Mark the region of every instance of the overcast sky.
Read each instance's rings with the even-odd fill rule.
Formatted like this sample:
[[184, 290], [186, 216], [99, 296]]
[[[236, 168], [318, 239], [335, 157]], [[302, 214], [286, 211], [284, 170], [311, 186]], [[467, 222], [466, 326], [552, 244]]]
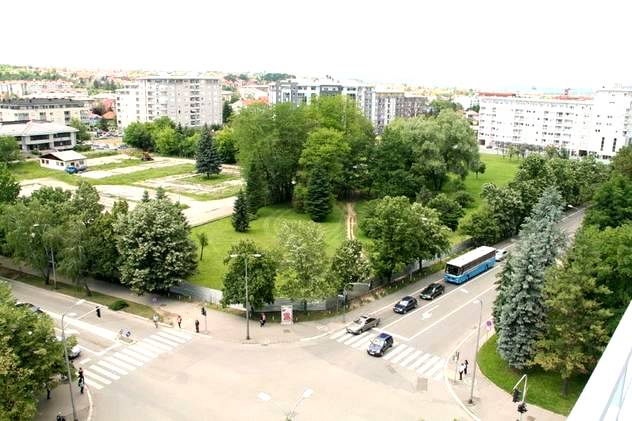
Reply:
[[518, 87], [593, 88], [618, 82], [632, 85], [632, 2], [628, 0], [544, 0], [469, 0], [364, 0], [272, 1], [250, 0], [152, 0], [113, 0], [98, 2], [67, 0], [2, 1], [0, 27], [4, 37], [0, 63], [94, 68], [164, 70], [268, 71], [318, 76], [328, 74], [338, 78], [354, 78], [372, 82], [405, 82], [417, 84], [495, 89]]

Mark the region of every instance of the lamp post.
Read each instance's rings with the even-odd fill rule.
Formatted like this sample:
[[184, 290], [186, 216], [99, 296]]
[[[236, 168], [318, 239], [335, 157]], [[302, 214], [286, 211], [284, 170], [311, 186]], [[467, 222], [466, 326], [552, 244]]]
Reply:
[[[315, 391], [309, 388], [306, 388], [299, 399], [297, 401], [292, 410], [286, 413], [286, 420], [291, 421], [295, 419], [296, 415], [296, 411], [300, 404], [305, 400], [312, 396]], [[281, 411], [285, 412], [282, 407], [272, 400], [272, 397], [268, 394], [264, 392], [260, 392], [257, 397], [264, 402], [270, 402], [277, 406]]]
[[249, 327], [249, 303], [248, 280], [248, 257], [253, 257], [258, 258], [262, 256], [262, 255], [258, 253], [252, 254], [231, 254], [230, 257], [233, 258], [240, 257], [244, 257], [245, 269], [245, 296], [246, 318], [246, 340], [250, 340]]
[[343, 286], [343, 307], [342, 318], [343, 324], [346, 320], [346, 301], [347, 293], [346, 288], [349, 286], [362, 285], [366, 286], [370, 289], [370, 285], [369, 283], [355, 282], [351, 282], [346, 284]]
[[[61, 318], [62, 340], [63, 345], [64, 349], [64, 354], [67, 371], [70, 396], [72, 410], [73, 416], [73, 421], [78, 421], [72, 390], [72, 380], [70, 368], [70, 364], [68, 356], [66, 338], [65, 332], [64, 319], [67, 314], [70, 318], [76, 315], [75, 313], [69, 313], [67, 312], [63, 313]], [[86, 301], [83, 298], [67, 309], [69, 310], [73, 307], [84, 303]]]
[[473, 394], [475, 381], [476, 377], [477, 367], [477, 359], [479, 347], [480, 335], [480, 329], [482, 322], [483, 302], [481, 298], [473, 302], [476, 303], [477, 301], [480, 305], [480, 308], [478, 328], [476, 345], [473, 371], [473, 375], [470, 394], [469, 403], [473, 405]]

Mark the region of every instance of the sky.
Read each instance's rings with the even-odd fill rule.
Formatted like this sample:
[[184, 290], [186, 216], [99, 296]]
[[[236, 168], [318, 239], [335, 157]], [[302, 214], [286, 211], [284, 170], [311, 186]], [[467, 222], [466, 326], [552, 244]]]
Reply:
[[469, 0], [363, 0], [288, 0], [197, 0], [111, 0], [99, 2], [80, 0], [33, 0], [2, 2], [0, 30], [6, 38], [0, 53], [0, 64], [165, 71], [280, 72], [304, 76], [330, 75], [342, 79], [357, 79], [373, 83], [400, 83], [480, 89], [590, 89], [620, 83], [632, 86], [632, 2], [628, 0], [545, 0]]

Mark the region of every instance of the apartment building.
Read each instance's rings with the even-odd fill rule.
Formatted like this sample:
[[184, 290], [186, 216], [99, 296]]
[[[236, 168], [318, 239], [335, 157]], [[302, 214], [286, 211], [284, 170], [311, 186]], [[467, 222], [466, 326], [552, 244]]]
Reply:
[[391, 123], [396, 118], [408, 118], [422, 115], [427, 112], [429, 103], [427, 97], [399, 91], [375, 91], [374, 96], [371, 119], [377, 133], [382, 133], [385, 127]]
[[592, 154], [601, 159], [608, 160], [622, 147], [632, 141], [632, 88], [613, 88], [596, 90], [593, 97], [572, 97], [567, 95], [554, 97], [522, 96], [515, 94], [479, 93], [480, 105], [478, 140], [481, 145], [491, 145], [502, 148], [512, 144], [525, 144], [542, 147], [553, 146], [569, 150], [572, 156], [583, 156]]
[[85, 123], [88, 123], [90, 111], [90, 106], [86, 101], [64, 98], [19, 98], [0, 102], [0, 122], [30, 120], [36, 120], [53, 122], [62, 125], [68, 125], [74, 117]]
[[153, 76], [139, 79], [116, 91], [117, 117], [119, 127], [123, 128], [133, 122], [148, 122], [164, 116], [168, 117], [176, 123], [185, 126], [197, 127], [206, 124], [222, 124], [222, 92], [220, 80], [212, 77], [184, 76]]
[[20, 148], [23, 152], [38, 151], [56, 151], [71, 150], [76, 144], [76, 134], [77, 130], [71, 127], [53, 122], [28, 120], [22, 121], [10, 121], [0, 122], [0, 136], [5, 136], [14, 137]]

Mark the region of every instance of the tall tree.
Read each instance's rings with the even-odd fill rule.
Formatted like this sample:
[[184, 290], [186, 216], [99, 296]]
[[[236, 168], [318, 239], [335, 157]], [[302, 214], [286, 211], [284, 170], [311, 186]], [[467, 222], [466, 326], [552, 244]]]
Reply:
[[632, 183], [629, 178], [616, 174], [612, 178], [604, 183], [599, 190], [595, 193], [593, 205], [588, 212], [586, 218], [586, 224], [595, 225], [601, 228], [612, 227], [617, 227], [626, 223], [632, 222]]
[[222, 120], [224, 124], [228, 124], [230, 122], [230, 118], [233, 112], [232, 108], [228, 102], [224, 102], [223, 104], [222, 113]]
[[333, 200], [330, 188], [330, 181], [324, 167], [319, 166], [312, 170], [307, 187], [307, 192], [305, 202], [305, 208], [311, 219], [315, 222], [322, 222], [326, 220], [333, 208]]
[[612, 167], [614, 172], [623, 176], [627, 177], [628, 179], [632, 179], [632, 144], [629, 144], [620, 149], [617, 153], [612, 160]]
[[17, 142], [14, 137], [8, 136], [0, 136], [0, 163], [5, 164], [15, 161], [20, 159], [20, 150]]
[[120, 256], [116, 246], [116, 239], [115, 224], [118, 219], [128, 213], [128, 203], [123, 199], [115, 201], [111, 211], [103, 213], [90, 228], [86, 241], [86, 252], [88, 263], [88, 272], [93, 276], [99, 279], [118, 282], [119, 276], [119, 262]]
[[216, 133], [215, 138], [219, 155], [220, 155], [223, 164], [236, 164], [237, 146], [234, 139], [233, 134], [233, 130], [231, 126], [226, 126], [221, 130]]
[[268, 203], [268, 187], [264, 172], [263, 166], [259, 160], [252, 160], [248, 172], [246, 188], [246, 194], [249, 210], [251, 215], [256, 215], [259, 209]]
[[205, 174], [208, 179], [212, 175], [219, 174], [221, 171], [221, 159], [213, 140], [208, 130], [204, 129], [198, 145], [198, 151], [196, 155], [196, 168], [198, 173]]
[[144, 151], [151, 151], [155, 148], [151, 123], [147, 123], [133, 122], [125, 128], [123, 139], [124, 143], [143, 150]]
[[8, 168], [6, 164], [0, 164], [0, 203], [14, 203], [17, 199], [19, 195], [20, 189], [20, 184], [13, 175]]
[[364, 254], [361, 241], [355, 240], [345, 240], [336, 251], [331, 263], [330, 273], [333, 278], [337, 290], [341, 291], [345, 285], [352, 283], [367, 282], [370, 280], [371, 271], [370, 264]]
[[317, 168], [325, 174], [332, 186], [336, 186], [339, 191], [343, 190], [343, 174], [344, 164], [348, 159], [348, 155], [350, 152], [350, 147], [347, 140], [342, 132], [335, 129], [321, 128], [312, 131], [309, 135], [302, 151], [299, 163], [301, 167], [301, 172], [305, 178], [311, 178], [314, 172]]
[[207, 234], [204, 232], [198, 232], [196, 235], [200, 248], [200, 255], [199, 260], [201, 261], [203, 258], [203, 253], [204, 249], [209, 243]]
[[445, 194], [441, 193], [428, 202], [428, 207], [437, 210], [441, 223], [448, 227], [454, 232], [458, 226], [460, 218], [464, 215], [464, 211], [459, 203], [449, 198]]
[[244, 191], [240, 190], [235, 201], [233, 209], [233, 213], [231, 221], [234, 229], [238, 232], [246, 232], [249, 228], [250, 215], [249, 214], [247, 197]]
[[72, 118], [70, 124], [70, 126], [78, 130], [76, 134], [76, 140], [80, 143], [84, 141], [90, 140], [90, 134], [88, 130], [88, 127], [84, 124], [78, 119], [76, 118]]

